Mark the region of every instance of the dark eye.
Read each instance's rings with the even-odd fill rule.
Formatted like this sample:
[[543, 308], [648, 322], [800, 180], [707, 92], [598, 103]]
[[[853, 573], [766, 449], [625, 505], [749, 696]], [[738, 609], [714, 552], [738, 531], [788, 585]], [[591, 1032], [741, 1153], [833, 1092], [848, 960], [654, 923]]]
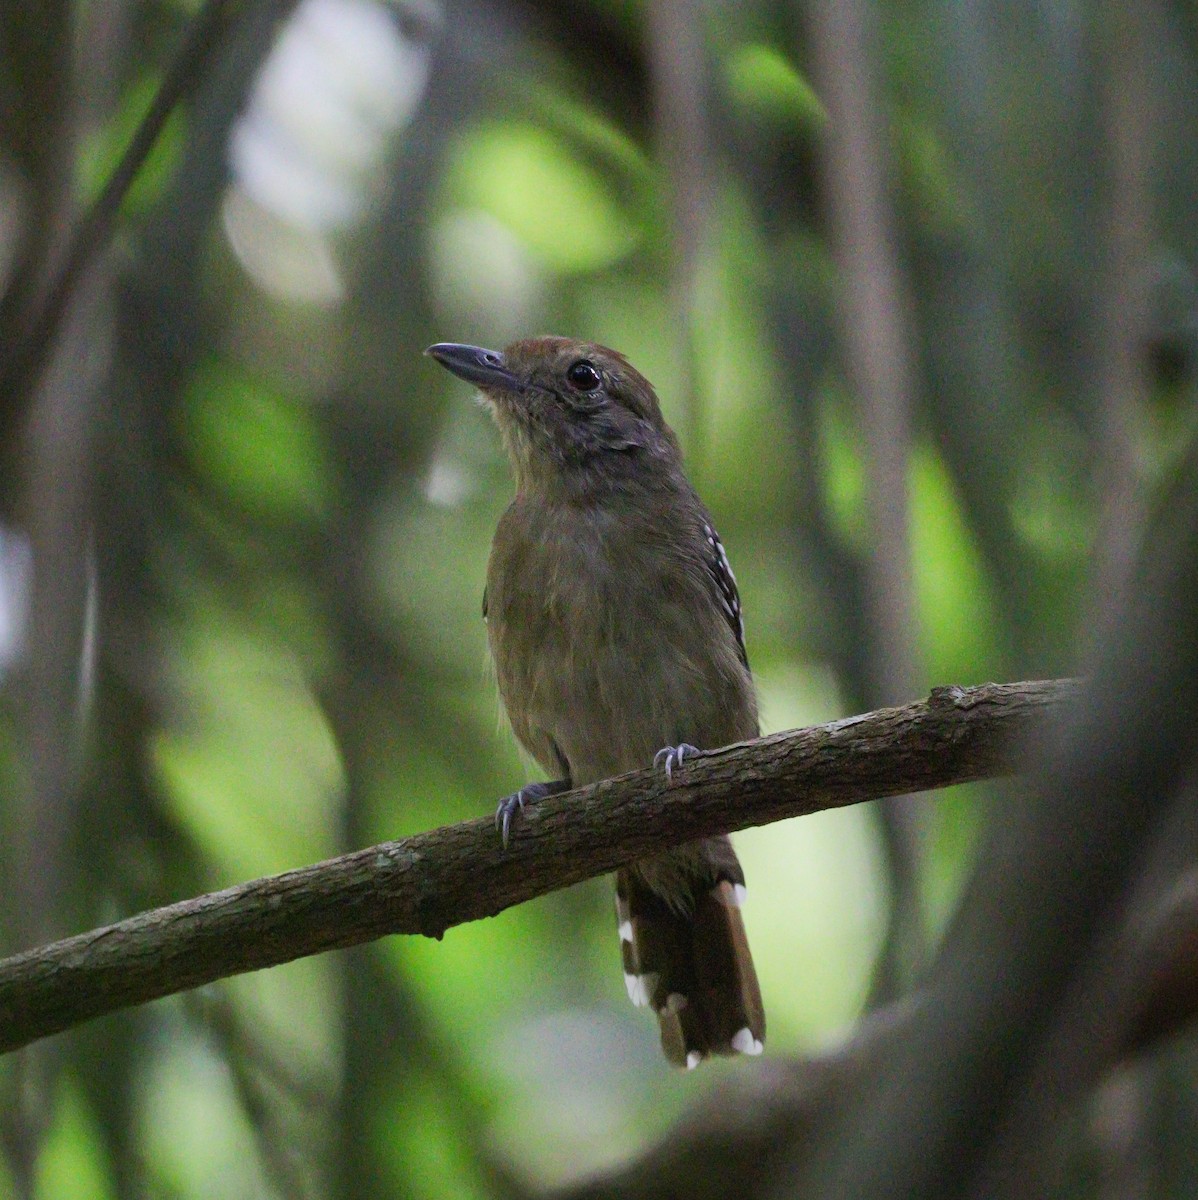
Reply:
[[579, 391], [590, 392], [600, 387], [602, 380], [598, 371], [589, 360], [581, 360], [572, 364], [567, 371], [567, 379], [571, 386]]

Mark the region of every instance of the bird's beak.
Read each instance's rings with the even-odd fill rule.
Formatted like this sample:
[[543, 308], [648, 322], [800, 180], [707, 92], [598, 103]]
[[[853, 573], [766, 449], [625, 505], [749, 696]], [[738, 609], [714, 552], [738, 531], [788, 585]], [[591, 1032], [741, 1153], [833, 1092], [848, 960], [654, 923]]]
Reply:
[[481, 388], [499, 388], [507, 390], [518, 390], [519, 386], [517, 379], [506, 367], [503, 355], [496, 351], [470, 345], [450, 343], [438, 343], [427, 348], [426, 353], [455, 375]]

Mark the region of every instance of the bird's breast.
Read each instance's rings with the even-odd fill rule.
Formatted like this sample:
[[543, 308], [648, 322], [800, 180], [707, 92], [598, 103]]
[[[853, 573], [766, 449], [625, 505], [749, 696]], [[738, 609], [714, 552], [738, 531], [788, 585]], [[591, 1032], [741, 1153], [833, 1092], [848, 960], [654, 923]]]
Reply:
[[580, 784], [649, 765], [658, 748], [683, 742], [712, 747], [757, 734], [751, 679], [740, 661], [736, 644], [705, 579], [701, 559], [666, 539], [602, 513], [526, 517], [514, 504], [498, 528], [488, 571], [488, 636], [502, 698], [517, 737], [549, 771], [556, 767], [545, 759], [549, 749], [567, 763], [574, 783]]

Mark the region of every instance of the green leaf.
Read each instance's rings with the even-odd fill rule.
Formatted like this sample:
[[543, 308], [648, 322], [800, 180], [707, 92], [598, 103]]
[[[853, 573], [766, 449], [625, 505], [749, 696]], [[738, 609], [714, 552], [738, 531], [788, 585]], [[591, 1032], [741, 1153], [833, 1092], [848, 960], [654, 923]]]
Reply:
[[929, 445], [917, 445], [911, 459], [911, 538], [916, 596], [920, 615], [923, 660], [928, 677], [933, 683], [973, 682], [1001, 668], [996, 603], [983, 560], [963, 514], [949, 473], [940, 455]]
[[69, 1075], [61, 1077], [56, 1093], [53, 1117], [38, 1157], [35, 1195], [38, 1200], [72, 1200], [83, 1197], [99, 1200], [112, 1195], [110, 1183], [101, 1165], [105, 1159], [104, 1143], [96, 1124], [95, 1115], [87, 1105], [77, 1085]]
[[578, 157], [561, 139], [531, 124], [491, 122], [475, 129], [459, 143], [446, 181], [451, 199], [461, 206], [482, 209], [501, 221], [550, 269], [563, 273], [587, 272], [607, 267], [627, 255], [638, 240], [637, 231], [617, 202], [610, 185], [598, 171]]
[[[117, 112], [111, 120], [84, 140], [77, 165], [77, 183], [81, 194], [87, 202], [94, 200], [116, 168], [150, 106], [158, 88], [158, 80], [147, 77], [134, 82], [128, 89]], [[162, 192], [181, 155], [184, 133], [182, 113], [177, 107], [168, 118], [125, 196], [122, 207], [126, 213], [141, 213], [150, 207]]]
[[320, 430], [312, 412], [302, 404], [290, 400], [227, 363], [214, 360], [198, 369], [187, 392], [184, 421], [186, 448], [197, 469], [232, 500], [254, 514], [274, 520], [293, 520], [323, 515], [330, 509], [334, 490], [332, 470]]
[[726, 86], [733, 103], [746, 114], [779, 123], [792, 124], [812, 132], [819, 132], [827, 122], [827, 112], [812, 87], [784, 54], [762, 42], [738, 46], [730, 53], [723, 65]]

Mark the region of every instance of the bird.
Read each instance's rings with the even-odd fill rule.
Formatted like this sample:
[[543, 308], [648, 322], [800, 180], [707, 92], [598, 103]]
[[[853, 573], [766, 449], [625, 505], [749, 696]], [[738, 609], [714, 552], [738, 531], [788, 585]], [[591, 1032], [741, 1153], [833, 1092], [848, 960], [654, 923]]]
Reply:
[[[496, 816], [505, 847], [524, 804], [654, 764], [672, 781], [691, 754], [759, 736], [759, 721], [736, 580], [710, 515], [685, 475], [678, 439], [664, 420], [655, 388], [621, 353], [592, 341], [542, 335], [514, 342], [501, 352], [459, 343], [437, 343], [425, 353], [477, 390], [496, 423], [514, 474], [515, 496], [497, 524], [488, 564], [482, 608], [500, 696], [515, 737], [551, 779], [527, 785], [501, 800]], [[710, 1055], [762, 1053], [766, 1018], [740, 909], [746, 897], [744, 874], [728, 836], [700, 838], [621, 867], [616, 873], [616, 910], [627, 992], [634, 1003], [655, 1011], [666, 1060], [691, 1070]]]

